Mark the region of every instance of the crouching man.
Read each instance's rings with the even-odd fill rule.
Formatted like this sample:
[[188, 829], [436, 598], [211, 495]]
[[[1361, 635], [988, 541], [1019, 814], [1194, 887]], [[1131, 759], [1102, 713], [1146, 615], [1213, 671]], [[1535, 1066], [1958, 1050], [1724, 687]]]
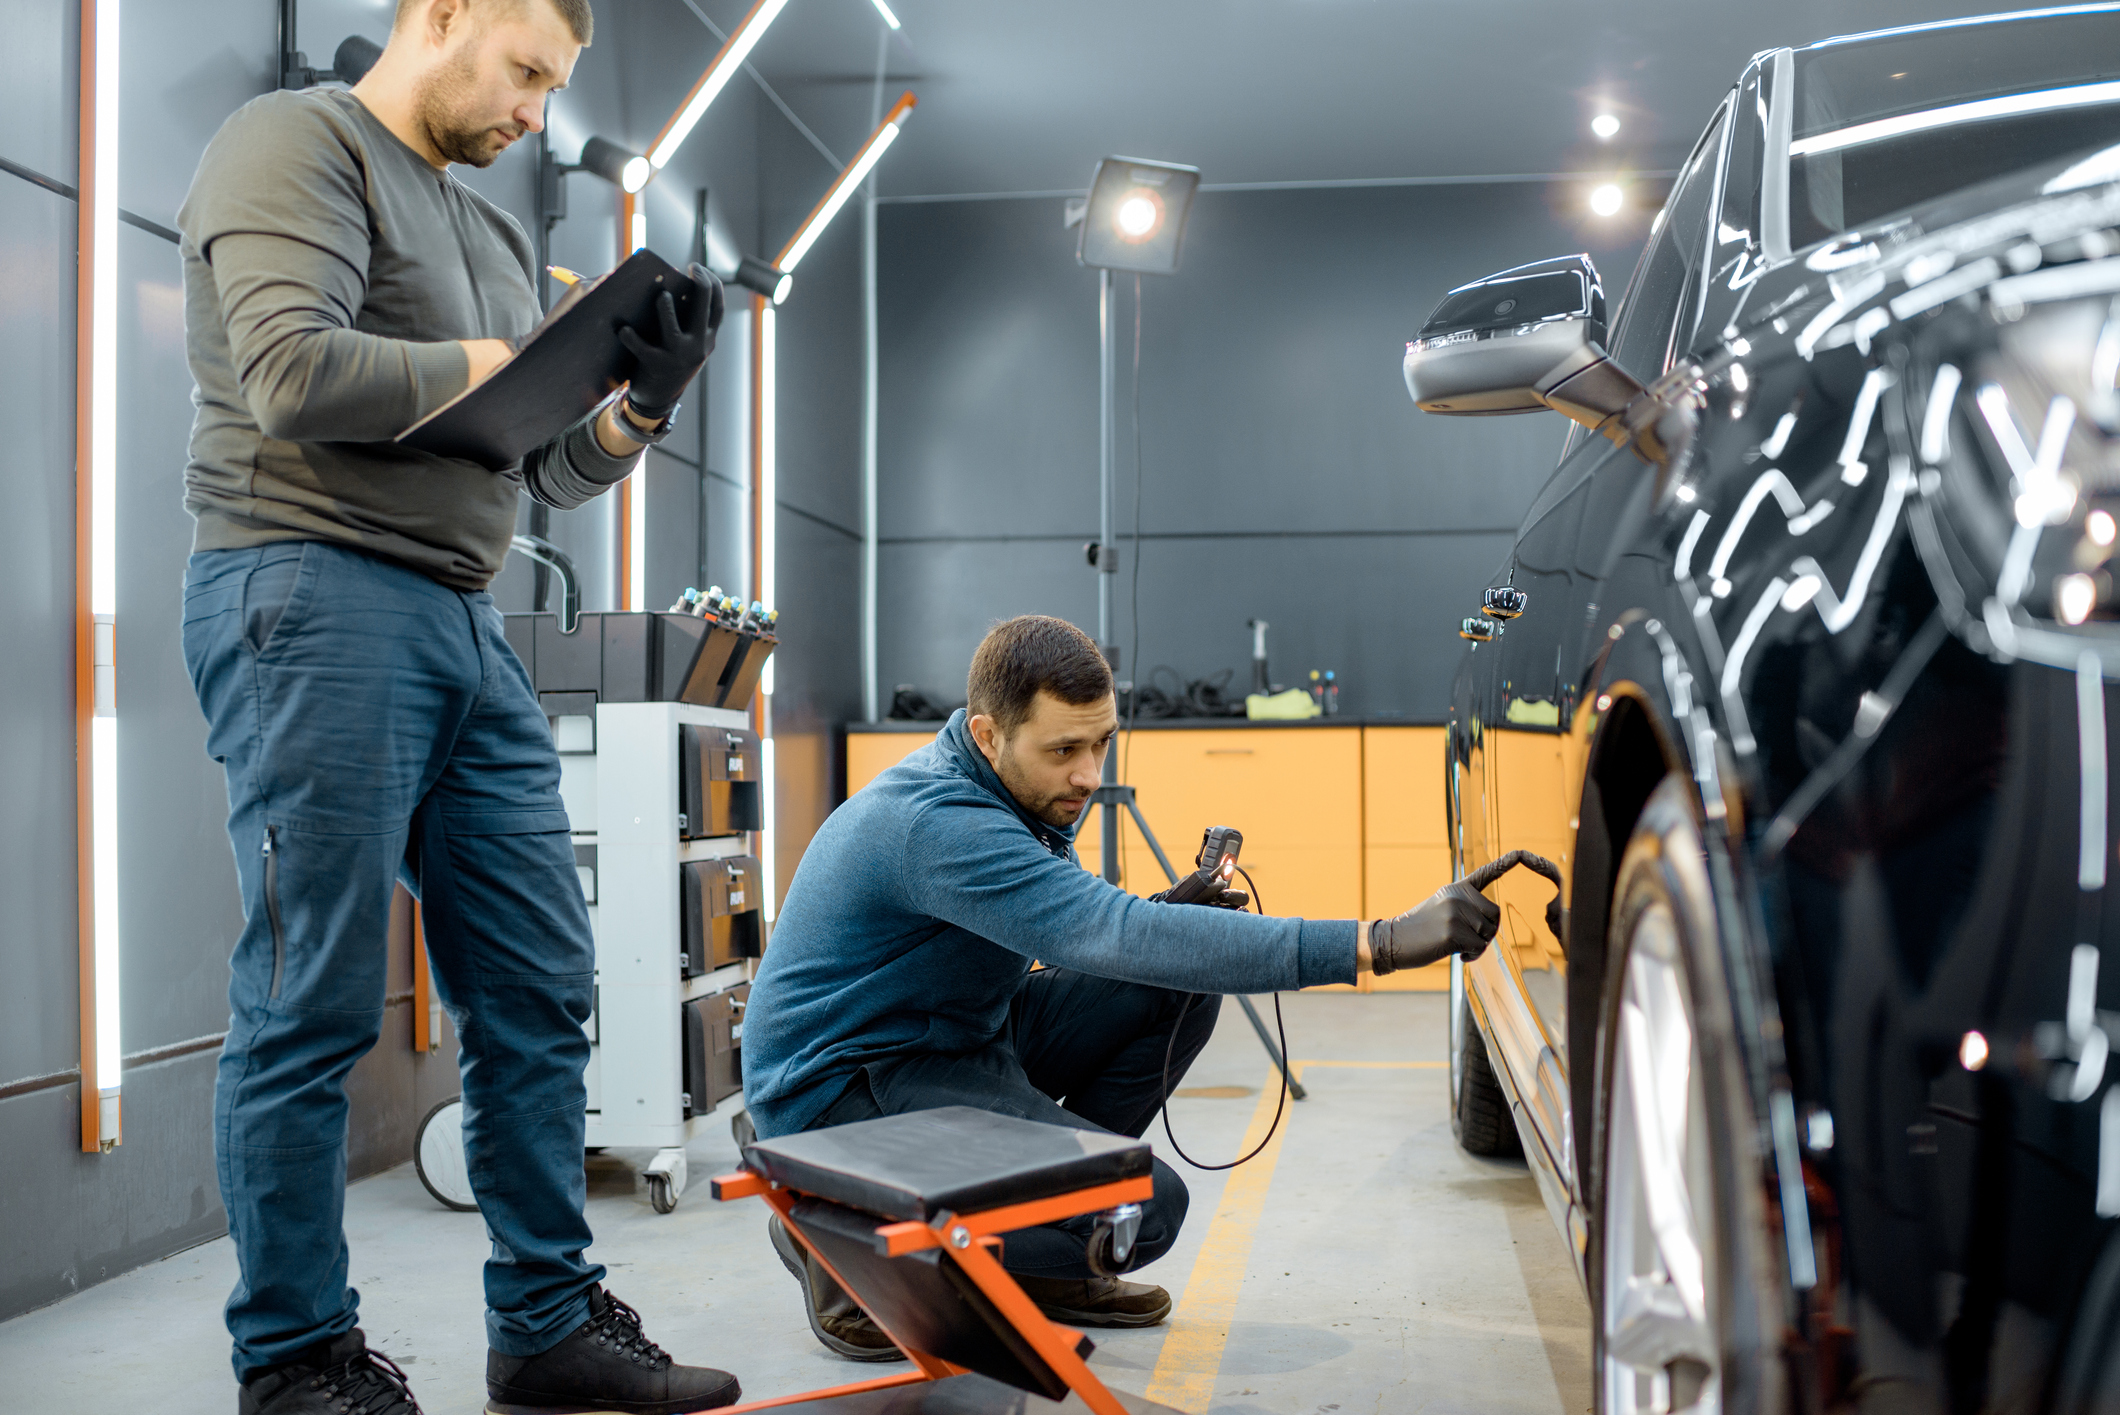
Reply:
[[[830, 817], [808, 846], [788, 891], [745, 1014], [746, 1099], [760, 1135], [769, 1137], [941, 1106], [966, 1105], [1041, 1122], [1140, 1136], [1209, 1038], [1223, 993], [1253, 994], [1335, 983], [1485, 950], [1500, 911], [1464, 880], [1394, 921], [1306, 920], [1155, 903], [1123, 892], [1080, 867], [1071, 845], [1118, 726], [1111, 676], [1094, 642], [1063, 620], [1028, 615], [997, 624], [975, 652], [966, 703], [932, 743], [878, 777]], [[1149, 1326], [1165, 1319], [1172, 1301], [1162, 1288], [1093, 1274], [1086, 1258], [1093, 1220], [1085, 1217], [1009, 1235], [1004, 1265], [1051, 1319], [1078, 1325]], [[805, 1291], [812, 1330], [828, 1349], [857, 1360], [894, 1360], [898, 1350], [774, 1219], [772, 1242]], [[1181, 1178], [1159, 1159], [1131, 1262], [1152, 1263], [1176, 1242], [1189, 1200]]]

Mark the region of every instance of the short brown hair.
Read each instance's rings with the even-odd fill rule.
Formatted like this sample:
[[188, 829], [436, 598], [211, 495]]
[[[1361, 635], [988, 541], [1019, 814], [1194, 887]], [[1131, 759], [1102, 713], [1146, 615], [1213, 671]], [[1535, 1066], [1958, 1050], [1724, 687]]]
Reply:
[[1114, 690], [1109, 666], [1093, 640], [1079, 628], [1059, 618], [1027, 614], [995, 624], [975, 651], [967, 681], [967, 714], [988, 716], [1005, 738], [1030, 717], [1037, 694], [1042, 690], [1071, 705], [1086, 705], [1109, 695]]
[[[547, 0], [565, 21], [576, 43], [584, 47], [590, 46], [593, 33], [593, 14], [588, 0]], [[398, 0], [393, 24], [402, 23], [423, 0]], [[501, 0], [505, 7], [512, 12], [520, 9], [525, 0]]]

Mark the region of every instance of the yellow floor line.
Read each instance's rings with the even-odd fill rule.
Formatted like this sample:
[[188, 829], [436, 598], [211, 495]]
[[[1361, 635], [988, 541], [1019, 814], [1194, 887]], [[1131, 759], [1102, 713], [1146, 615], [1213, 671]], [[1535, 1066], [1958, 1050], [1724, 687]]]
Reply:
[[[1146, 1393], [1147, 1397], [1193, 1415], [1208, 1410], [1255, 1235], [1287, 1128], [1286, 1118], [1259, 1156], [1231, 1171], [1184, 1292], [1169, 1321], [1169, 1329]], [[1259, 1145], [1274, 1118], [1280, 1095], [1279, 1075], [1270, 1072], [1237, 1154], [1246, 1154]], [[1291, 1068], [1299, 1081], [1306, 1063], [1299, 1061]]]
[[[1248, 1261], [1287, 1127], [1285, 1123], [1256, 1158], [1231, 1172], [1184, 1292], [1169, 1321], [1169, 1330], [1146, 1392], [1148, 1398], [1192, 1415], [1208, 1411]], [[1279, 1076], [1270, 1073], [1237, 1154], [1249, 1153], [1262, 1139], [1275, 1116], [1280, 1091]], [[1309, 1068], [1376, 1069], [1441, 1069], [1448, 1065], [1441, 1061], [1376, 1061], [1296, 1060], [1291, 1069], [1299, 1082]]]

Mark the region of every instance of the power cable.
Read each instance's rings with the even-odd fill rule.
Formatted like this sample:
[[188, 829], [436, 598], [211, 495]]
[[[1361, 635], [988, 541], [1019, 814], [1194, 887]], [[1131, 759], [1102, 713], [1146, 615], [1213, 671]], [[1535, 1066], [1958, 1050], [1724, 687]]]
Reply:
[[[1176, 1040], [1196, 995], [1188, 995], [1167, 1043], [1162, 1076], [1164, 1099], [1162, 1114], [1166, 1135], [1175, 1153], [1189, 1165], [1200, 1170], [1210, 1172], [1233, 1169], [1257, 1157], [1272, 1140], [1283, 1118], [1289, 1096], [1290, 1062], [1279, 992], [1274, 992], [1273, 997], [1282, 1066], [1280, 1070], [1280, 1093], [1273, 1118], [1267, 1134], [1251, 1152], [1225, 1164], [1214, 1165], [1204, 1164], [1188, 1155], [1176, 1139], [1171, 1125], [1168, 1103], [1171, 1096], [1170, 1067], [1174, 1054]], [[1238, 865], [1237, 873], [1243, 876], [1250, 891], [1254, 910], [1263, 916], [1264, 911], [1255, 883], [1242, 867]]]

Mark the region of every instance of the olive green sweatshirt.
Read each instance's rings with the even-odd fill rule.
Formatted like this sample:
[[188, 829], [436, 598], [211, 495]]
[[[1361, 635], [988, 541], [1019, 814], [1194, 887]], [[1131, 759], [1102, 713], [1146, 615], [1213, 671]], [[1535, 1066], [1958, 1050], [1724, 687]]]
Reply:
[[514, 218], [411, 150], [347, 91], [322, 89], [261, 95], [232, 115], [209, 144], [180, 212], [188, 356], [197, 391], [184, 503], [197, 519], [194, 549], [245, 548], [278, 541], [329, 540], [388, 556], [459, 590], [482, 590], [500, 569], [513, 533], [520, 490], [558, 508], [576, 507], [625, 476], [636, 459], [610, 457], [597, 442], [588, 418], [503, 472], [398, 446], [390, 439], [466, 388], [469, 363], [457, 341], [525, 335], [540, 318], [533, 282], [533, 247]]

